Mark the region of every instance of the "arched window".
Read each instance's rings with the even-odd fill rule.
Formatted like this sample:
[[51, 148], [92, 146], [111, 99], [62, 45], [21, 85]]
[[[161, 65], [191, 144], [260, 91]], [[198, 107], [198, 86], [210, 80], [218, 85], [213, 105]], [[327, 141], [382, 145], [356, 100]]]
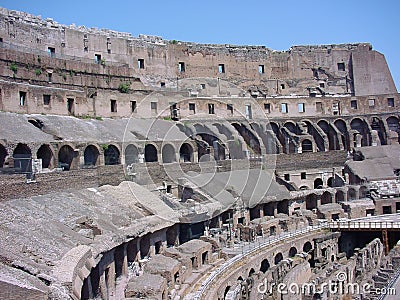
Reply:
[[125, 152], [125, 164], [128, 165], [139, 162], [138, 161], [138, 158], [139, 152], [136, 146], [131, 144], [130, 144], [126, 147]]
[[155, 146], [151, 144], [147, 144], [145, 147], [145, 161], [148, 162], [157, 162], [158, 160], [157, 154], [157, 150]]
[[108, 145], [106, 149], [104, 151], [104, 155], [105, 165], [116, 165], [120, 164], [120, 153], [117, 147], [113, 145]]
[[180, 148], [180, 161], [183, 162], [193, 162], [193, 149], [191, 145], [187, 143], [183, 143], [181, 147]]
[[53, 163], [54, 157], [53, 153], [49, 145], [45, 144], [38, 149], [37, 153], [37, 157], [38, 159], [42, 159], [42, 168], [49, 168], [53, 167]]
[[100, 154], [98, 149], [96, 146], [92, 145], [89, 145], [85, 148], [84, 153], [84, 165], [87, 166], [94, 166], [98, 164], [98, 159]]
[[176, 157], [175, 151], [174, 147], [170, 144], [165, 144], [162, 149], [162, 159], [163, 163], [171, 163], [176, 161], [175, 157]]
[[67, 145], [65, 145], [61, 147], [58, 153], [58, 163], [59, 167], [66, 171], [70, 170], [74, 157], [74, 152], [73, 148]]

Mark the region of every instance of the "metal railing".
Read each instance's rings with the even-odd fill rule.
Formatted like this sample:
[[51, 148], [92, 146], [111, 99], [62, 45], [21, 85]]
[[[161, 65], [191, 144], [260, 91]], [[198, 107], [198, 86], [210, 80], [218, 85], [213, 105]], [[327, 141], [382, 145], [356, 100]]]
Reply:
[[333, 221], [328, 223], [329, 228], [332, 229], [356, 229], [360, 230], [365, 229], [391, 229], [400, 230], [400, 219], [398, 222], [394, 221], [381, 221], [377, 222], [355, 221]]
[[285, 232], [279, 235], [275, 236], [270, 236], [267, 238], [260, 238], [253, 242], [238, 248], [243, 252], [239, 254], [230, 259], [223, 264], [216, 270], [211, 273], [198, 290], [194, 295], [194, 300], [200, 300], [205, 292], [210, 286], [216, 278], [220, 278], [222, 273], [223, 273], [233, 266], [233, 265], [241, 260], [247, 256], [252, 256], [256, 252], [262, 249], [262, 248], [271, 246], [281, 241], [297, 237], [303, 235], [307, 233], [314, 232], [318, 231], [322, 229], [329, 229], [328, 224], [323, 224], [316, 226], [311, 226], [298, 230], [291, 232]]

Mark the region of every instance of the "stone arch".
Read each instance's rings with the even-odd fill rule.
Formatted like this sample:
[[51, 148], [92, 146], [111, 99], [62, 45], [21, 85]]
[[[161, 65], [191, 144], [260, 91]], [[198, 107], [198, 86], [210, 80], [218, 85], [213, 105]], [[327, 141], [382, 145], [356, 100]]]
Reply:
[[292, 246], [289, 250], [288, 256], [291, 258], [294, 257], [297, 253], [297, 248], [293, 246], [293, 248]]
[[94, 166], [99, 164], [99, 157], [100, 153], [98, 148], [94, 145], [89, 145], [85, 148], [84, 153], [84, 165], [87, 166]]
[[355, 189], [353, 188], [349, 188], [347, 192], [347, 196], [348, 200], [356, 200], [357, 198], [357, 194]]
[[308, 242], [304, 243], [303, 248], [303, 252], [309, 253], [313, 248], [311, 242], [307, 241]]
[[321, 195], [321, 205], [325, 204], [332, 203], [332, 196], [330, 192], [326, 191]]
[[307, 185], [304, 185], [300, 186], [299, 190], [309, 190], [310, 189]]
[[313, 183], [314, 189], [321, 189], [323, 186], [323, 180], [320, 178], [316, 178], [314, 181], [314, 185]]
[[235, 123], [230, 124], [234, 127], [243, 138], [246, 143], [248, 147], [248, 148], [252, 150], [254, 154], [259, 155], [261, 155], [261, 145], [259, 140], [257, 136], [254, 135], [247, 127], [242, 124], [236, 123]]
[[263, 273], [264, 273], [270, 268], [270, 264], [268, 260], [269, 259], [266, 259], [262, 260], [260, 267], [260, 271]]
[[[376, 117], [372, 117], [370, 124], [372, 130], [377, 133], [379, 139], [380, 145], [387, 145], [387, 135], [386, 131], [385, 126], [381, 118], [374, 116]], [[373, 141], [375, 140], [373, 137]]]
[[[213, 135], [206, 133], [198, 133], [196, 134], [198, 137], [197, 141], [198, 151], [198, 160], [200, 161], [202, 156], [207, 155], [211, 155], [216, 160], [223, 160], [226, 158], [225, 153], [225, 147], [226, 147], [222, 141], [220, 139]], [[213, 150], [213, 156], [210, 150]]]
[[118, 148], [114, 145], [109, 144], [104, 150], [104, 159], [105, 165], [116, 165], [120, 164], [120, 152]]
[[4, 166], [5, 160], [8, 155], [8, 153], [5, 147], [1, 144], [0, 145], [0, 168], [3, 168]]
[[[354, 118], [350, 123], [350, 127], [353, 131], [357, 131], [355, 132], [353, 137], [354, 147], [363, 146], [370, 146], [370, 141], [368, 129], [366, 122], [359, 118]], [[357, 140], [359, 135], [361, 140]]]
[[157, 162], [158, 160], [158, 152], [156, 146], [152, 144], [146, 144], [144, 151], [145, 153], [145, 162]]
[[133, 144], [129, 144], [125, 149], [125, 163], [126, 165], [130, 165], [139, 161], [139, 152], [138, 148], [134, 145]]
[[283, 128], [284, 127], [287, 129], [292, 133], [298, 135], [299, 133], [299, 131], [297, 125], [292, 121], [287, 121], [283, 124]]
[[31, 170], [31, 156], [32, 158], [31, 150], [26, 144], [20, 143], [16, 146], [16, 147], [13, 152], [14, 168], [15, 168], [22, 172], [30, 172]]
[[176, 162], [176, 152], [174, 147], [170, 144], [165, 144], [162, 149], [162, 162], [165, 163], [169, 163]]
[[276, 254], [274, 258], [274, 263], [276, 266], [279, 262], [283, 260], [283, 254], [280, 252]]
[[326, 135], [328, 142], [328, 149], [331, 150], [340, 150], [340, 146], [338, 138], [337, 133], [334, 129], [328, 122], [324, 120], [320, 120], [317, 124], [322, 130]]
[[[315, 151], [324, 152], [322, 151], [327, 151], [324, 138], [321, 131], [317, 125], [313, 122], [307, 119], [304, 119], [297, 123], [301, 125], [298, 125], [302, 134], [307, 134], [311, 135], [314, 141], [315, 142], [311, 144], [318, 150]], [[307, 130], [305, 132], [304, 128], [305, 129], [304, 125], [306, 125]]]
[[54, 155], [50, 145], [46, 144], [42, 144], [38, 150], [36, 155], [38, 159], [42, 159], [42, 168], [53, 168], [54, 166]]
[[337, 128], [341, 135], [341, 139], [343, 146], [345, 150], [350, 150], [350, 146], [349, 135], [347, 125], [345, 121], [341, 119], [339, 119], [334, 122], [334, 126]]
[[400, 143], [400, 127], [399, 120], [397, 117], [391, 116], [386, 119], [386, 122], [389, 130], [392, 134], [390, 135], [393, 135], [397, 143]]
[[335, 195], [335, 199], [336, 203], [343, 202], [345, 201], [345, 195], [343, 191], [342, 190], [338, 190]]
[[302, 146], [302, 150], [303, 154], [305, 152], [313, 152], [313, 146], [312, 141], [308, 139], [304, 139], [301, 144]]
[[67, 171], [71, 169], [72, 163], [74, 159], [75, 155], [74, 150], [70, 145], [64, 145], [59, 149], [58, 154], [58, 164], [63, 170]]
[[329, 187], [333, 187], [334, 182], [332, 181], [334, 181], [334, 177], [329, 177], [327, 181], [327, 186]]
[[183, 143], [180, 148], [179, 155], [180, 153], [180, 161], [183, 162], [193, 162], [193, 148], [190, 144], [186, 143]]

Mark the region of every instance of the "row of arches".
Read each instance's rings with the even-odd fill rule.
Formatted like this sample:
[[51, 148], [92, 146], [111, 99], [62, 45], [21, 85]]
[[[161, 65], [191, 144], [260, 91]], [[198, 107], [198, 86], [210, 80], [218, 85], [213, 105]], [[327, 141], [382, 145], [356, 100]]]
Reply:
[[[358, 147], [389, 144], [392, 142], [400, 143], [400, 131], [399, 118], [396, 116], [389, 116], [386, 119], [376, 116], [369, 120], [358, 117], [346, 122], [344, 119], [337, 119], [333, 121], [321, 120], [317, 122], [313, 122], [309, 120], [304, 120], [297, 122], [288, 120], [283, 123], [271, 122], [267, 126], [267, 130], [273, 133], [276, 137], [274, 140], [276, 147], [266, 146], [267, 153], [288, 153], [339, 150], [350, 150], [354, 147]], [[251, 127], [255, 129], [260, 127], [258, 123], [250, 123]], [[267, 135], [267, 131], [259, 134]]]
[[[0, 168], [6, 167], [6, 164], [20, 172], [30, 172], [32, 167], [31, 160], [34, 158], [42, 160], [42, 168], [53, 168], [58, 167], [67, 170], [78, 167], [80, 165], [84, 167], [95, 166], [100, 165], [103, 161], [105, 165], [116, 165], [121, 164], [121, 153], [118, 146], [111, 144], [104, 144], [101, 149], [98, 145], [92, 144], [87, 145], [83, 150], [83, 158], [80, 157], [80, 149], [74, 149], [73, 145], [67, 144], [63, 145], [57, 150], [49, 144], [44, 144], [39, 147], [35, 155], [27, 144], [20, 143], [15, 146], [11, 154], [13, 164], [9, 165], [7, 160], [9, 153], [4, 145], [0, 144]], [[151, 144], [146, 144], [144, 148], [144, 153], [141, 154], [138, 147], [130, 143], [125, 149], [125, 164], [129, 164], [141, 162], [159, 162], [158, 151], [155, 145]], [[165, 144], [162, 148], [161, 158], [163, 163], [171, 163], [177, 161], [175, 149], [173, 145], [169, 144]], [[190, 162], [194, 160], [193, 147], [187, 143], [183, 143], [180, 148], [179, 153], [179, 161], [184, 162]], [[140, 159], [143, 155], [144, 159]]]

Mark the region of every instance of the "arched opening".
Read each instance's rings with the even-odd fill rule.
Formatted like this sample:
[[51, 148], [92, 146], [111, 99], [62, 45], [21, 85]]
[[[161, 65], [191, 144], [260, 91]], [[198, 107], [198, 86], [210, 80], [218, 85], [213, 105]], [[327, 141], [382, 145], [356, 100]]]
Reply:
[[347, 127], [346, 123], [342, 120], [337, 120], [334, 122], [334, 126], [337, 128], [341, 135], [341, 141], [345, 150], [350, 150], [349, 136]]
[[31, 170], [31, 149], [25, 144], [19, 143], [13, 152], [14, 168], [19, 172], [30, 172]]
[[335, 197], [336, 203], [343, 202], [345, 201], [345, 196], [343, 191], [340, 190], [336, 192]]
[[333, 180], [334, 178], [333, 177], [329, 177], [327, 181], [328, 188], [329, 187], [333, 187]]
[[289, 254], [288, 254], [290, 258], [294, 257], [297, 253], [297, 248], [295, 247], [291, 247], [289, 250]]
[[306, 209], [308, 210], [312, 210], [317, 208], [317, 199], [315, 194], [311, 194], [307, 196], [306, 197]]
[[348, 197], [348, 200], [356, 200], [357, 198], [355, 189], [351, 188], [349, 188], [347, 193]]
[[311, 253], [310, 252], [312, 249], [312, 245], [309, 241], [307, 242], [303, 245], [303, 252], [307, 253]]
[[323, 131], [325, 133], [328, 140], [329, 146], [329, 150], [340, 150], [340, 147], [338, 138], [337, 133], [329, 123], [323, 120], [322, 120], [317, 123], [317, 124]]
[[0, 168], [3, 168], [4, 166], [6, 156], [7, 158], [8, 153], [6, 149], [3, 145], [0, 144]]
[[369, 191], [367, 187], [365, 186], [361, 186], [359, 190], [359, 197], [360, 199], [364, 198], [368, 198], [367, 197], [369, 193]]
[[283, 201], [279, 201], [277, 205], [277, 209], [278, 213], [289, 214], [289, 207], [288, 200], [281, 200]]
[[309, 187], [304, 185], [300, 187], [299, 190], [309, 190]]
[[157, 152], [157, 148], [152, 144], [147, 144], [145, 147], [145, 162], [156, 162], [158, 161]]
[[286, 128], [292, 133], [297, 135], [300, 134], [299, 130], [296, 124], [292, 122], [289, 121], [285, 123], [284, 126]]
[[387, 118], [386, 122], [387, 122], [388, 127], [391, 134], [394, 138], [399, 144], [400, 140], [400, 127], [398, 118], [392, 116], [388, 118]]
[[243, 138], [247, 145], [249, 150], [254, 154], [257, 155], [261, 155], [261, 151], [260, 142], [256, 135], [247, 127], [245, 125], [236, 123], [232, 123], [232, 125], [238, 132]]
[[244, 281], [242, 276], [239, 276], [237, 279], [237, 281], [242, 282]]
[[252, 268], [251, 268], [248, 274], [248, 277], [251, 277], [255, 272], [256, 271]]
[[281, 261], [283, 260], [283, 256], [281, 252], [280, 252], [276, 254], [274, 258], [274, 264], [276, 265]]
[[104, 157], [105, 165], [116, 165], [120, 164], [120, 153], [117, 147], [113, 145], [109, 145], [105, 148], [104, 153]]
[[225, 288], [223, 300], [224, 298], [225, 300], [228, 293], [230, 290], [231, 286], [228, 286]]
[[314, 189], [319, 189], [323, 188], [323, 180], [320, 178], [316, 178], [314, 181]]
[[183, 162], [193, 162], [193, 149], [191, 145], [187, 143], [183, 143], [180, 148], [180, 161]]
[[174, 147], [170, 144], [165, 144], [162, 149], [162, 159], [163, 163], [171, 163], [176, 161], [176, 156]]
[[125, 149], [125, 163], [126, 165], [130, 165], [138, 162], [139, 152], [136, 146], [131, 144], [129, 144]]
[[326, 191], [321, 195], [321, 203], [322, 205], [330, 203], [332, 203], [332, 197], [331, 193], [330, 193]]
[[313, 148], [312, 143], [310, 140], [306, 139], [304, 141], [303, 139], [302, 146], [302, 151], [303, 153], [308, 152], [313, 152]]
[[65, 145], [61, 147], [58, 153], [58, 166], [64, 170], [67, 171], [71, 169], [71, 167], [74, 157], [74, 152], [73, 148], [68, 145]]
[[98, 148], [96, 146], [92, 145], [89, 145], [85, 148], [84, 153], [84, 165], [87, 166], [94, 166], [98, 164], [99, 152]]
[[379, 139], [380, 145], [387, 145], [387, 136], [383, 121], [379, 118], [377, 117], [373, 117], [370, 126], [371, 124], [371, 129], [375, 131], [377, 134]]
[[270, 264], [268, 260], [269, 259], [265, 259], [261, 262], [260, 271], [264, 273], [270, 268]]
[[368, 128], [364, 121], [358, 118], [356, 118], [351, 121], [350, 125], [351, 129], [357, 132], [359, 132], [354, 134], [353, 142], [354, 140], [354, 147], [366, 146], [370, 146], [370, 140], [369, 135]]
[[37, 153], [37, 157], [38, 159], [42, 159], [42, 168], [52, 168], [54, 165], [54, 156], [52, 151], [49, 145], [45, 144], [38, 149]]
[[201, 161], [208, 161], [213, 158], [213, 159], [218, 160], [225, 160], [226, 156], [225, 155], [225, 145], [216, 137], [212, 135], [205, 133], [198, 133], [197, 136], [196, 143], [197, 141], [198, 151], [198, 160]]

